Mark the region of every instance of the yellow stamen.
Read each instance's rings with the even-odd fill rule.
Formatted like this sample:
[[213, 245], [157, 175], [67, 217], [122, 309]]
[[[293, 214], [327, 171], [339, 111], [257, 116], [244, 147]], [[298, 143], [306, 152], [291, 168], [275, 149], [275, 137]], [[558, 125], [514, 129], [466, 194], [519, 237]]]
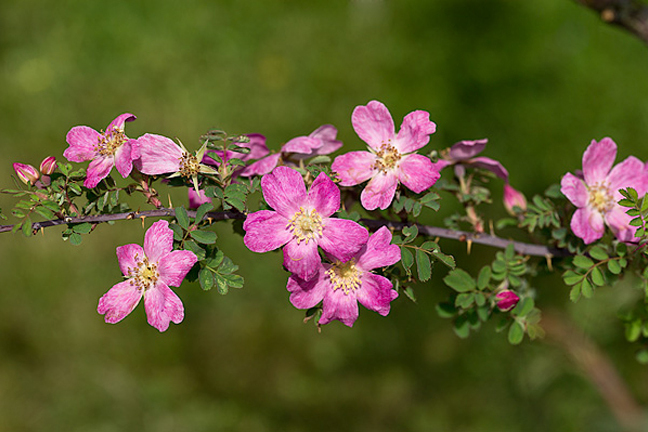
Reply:
[[200, 171], [200, 164], [196, 156], [184, 151], [180, 159], [180, 165], [179, 174], [183, 177], [187, 178], [191, 178], [197, 175]]
[[341, 289], [343, 290], [345, 295], [349, 295], [349, 292], [357, 290], [361, 286], [361, 281], [360, 277], [362, 273], [355, 265], [355, 259], [352, 259], [344, 263], [337, 261], [325, 272], [329, 277], [334, 290]]
[[100, 155], [105, 156], [109, 156], [114, 155], [118, 148], [122, 146], [128, 139], [123, 131], [115, 126], [113, 130], [110, 130], [100, 134], [98, 143], [95, 145], [95, 149]]
[[382, 145], [379, 151], [375, 153], [378, 158], [374, 163], [373, 168], [380, 171], [384, 173], [396, 167], [398, 163], [401, 158], [401, 155], [396, 148], [391, 145], [390, 143], [382, 144]]
[[612, 195], [609, 191], [605, 183], [598, 183], [589, 187], [589, 204], [601, 213], [606, 213], [612, 208], [614, 204], [614, 200]]
[[157, 263], [150, 263], [147, 257], [143, 257], [140, 261], [138, 254], [136, 254], [135, 257], [137, 268], [129, 268], [127, 277], [130, 278], [130, 284], [135, 286], [139, 291], [144, 290], [145, 291], [155, 286], [160, 275], [157, 269]]
[[293, 235], [297, 240], [298, 245], [302, 241], [306, 242], [307, 245], [310, 240], [315, 240], [316, 237], [321, 237], [323, 229], [322, 222], [322, 217], [314, 208], [310, 212], [302, 207], [300, 207], [299, 211], [294, 214], [286, 227]]

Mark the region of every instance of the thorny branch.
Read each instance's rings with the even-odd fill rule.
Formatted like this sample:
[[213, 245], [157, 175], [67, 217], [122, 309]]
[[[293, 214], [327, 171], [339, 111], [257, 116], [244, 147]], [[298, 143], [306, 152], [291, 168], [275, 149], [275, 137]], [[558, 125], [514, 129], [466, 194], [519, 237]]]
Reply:
[[602, 20], [610, 24], [618, 26], [632, 33], [646, 44], [648, 44], [648, 5], [639, 0], [574, 0], [578, 3], [598, 12]]

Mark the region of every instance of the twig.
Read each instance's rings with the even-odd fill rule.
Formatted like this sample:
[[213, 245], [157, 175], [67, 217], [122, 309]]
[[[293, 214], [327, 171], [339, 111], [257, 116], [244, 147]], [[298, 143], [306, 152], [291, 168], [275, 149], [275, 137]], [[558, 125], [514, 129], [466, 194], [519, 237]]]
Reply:
[[648, 5], [638, 0], [574, 0], [578, 3], [598, 12], [602, 20], [610, 24], [618, 26], [632, 33], [646, 44], [648, 44]]

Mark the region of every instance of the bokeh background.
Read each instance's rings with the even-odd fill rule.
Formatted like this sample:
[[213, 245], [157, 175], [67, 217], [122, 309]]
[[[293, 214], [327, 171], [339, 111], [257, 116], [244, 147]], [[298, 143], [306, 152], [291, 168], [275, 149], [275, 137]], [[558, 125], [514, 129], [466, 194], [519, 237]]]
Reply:
[[[377, 98], [389, 107], [397, 122], [414, 109], [428, 110], [439, 128], [426, 149], [446, 147], [459, 140], [489, 137], [488, 155], [505, 163], [514, 185], [531, 197], [576, 168], [589, 141], [611, 135], [619, 145], [619, 155], [648, 159], [648, 49], [630, 35], [601, 23], [596, 15], [568, 0], [453, 0], [167, 1], [3, 0], [0, 7], [0, 187], [13, 187], [11, 162], [38, 164], [47, 155], [62, 157], [67, 130], [82, 123], [101, 130], [119, 113], [132, 112], [139, 118], [126, 127], [131, 138], [149, 131], [179, 138], [190, 148], [198, 145], [198, 136], [214, 125], [231, 133], [264, 133], [272, 149], [327, 122], [336, 125], [347, 149], [363, 147], [349, 123], [353, 107]], [[61, 241], [58, 227], [30, 239], [5, 233], [0, 240], [0, 431], [413, 431], [617, 431], [615, 420], [592, 384], [559, 348], [540, 341], [513, 347], [489, 324], [465, 341], [455, 337], [449, 322], [438, 317], [433, 306], [449, 292], [440, 280], [447, 271], [439, 266], [431, 282], [416, 287], [417, 305], [401, 296], [386, 319], [363, 309], [353, 330], [335, 322], [318, 333], [288, 301], [280, 253], [259, 255], [248, 252], [226, 223], [218, 225], [219, 246], [239, 264], [247, 285], [223, 297], [188, 283], [176, 290], [186, 306], [186, 321], [162, 334], [146, 324], [142, 306], [118, 325], [106, 325], [96, 311], [97, 299], [121, 278], [115, 255], [117, 245], [141, 242], [144, 232], [138, 222], [101, 226], [77, 248]], [[617, 306], [633, 295], [632, 287], [601, 288], [594, 299], [571, 305], [559, 277], [546, 275], [538, 281], [539, 307], [562, 308], [606, 350], [639, 401], [648, 405], [648, 374], [634, 359], [634, 348], [623, 342], [623, 327], [615, 317]], [[476, 246], [468, 257], [463, 246], [443, 241], [442, 246], [472, 270], [489, 260], [494, 250]], [[7, 214], [12, 202], [2, 195], [0, 205]], [[493, 218], [504, 215], [496, 205]]]

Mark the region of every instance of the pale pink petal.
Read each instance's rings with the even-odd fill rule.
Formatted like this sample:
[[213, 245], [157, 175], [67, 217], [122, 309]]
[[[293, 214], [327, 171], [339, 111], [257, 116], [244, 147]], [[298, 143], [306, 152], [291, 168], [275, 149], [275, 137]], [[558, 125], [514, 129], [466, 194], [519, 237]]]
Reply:
[[248, 215], [242, 227], [246, 232], [244, 239], [244, 243], [251, 251], [260, 253], [270, 251], [281, 247], [293, 238], [292, 233], [286, 228], [288, 224], [288, 219], [273, 211], [266, 210], [262, 210]]
[[136, 162], [137, 168], [143, 173], [149, 175], [154, 175], [179, 172], [180, 162], [183, 152], [181, 147], [168, 138], [160, 135], [150, 134], [146, 134], [137, 139], [138, 152], [140, 157]]
[[355, 294], [350, 293], [346, 295], [343, 289], [334, 290], [327, 290], [324, 296], [322, 310], [322, 315], [319, 321], [319, 324], [324, 325], [334, 320], [338, 320], [347, 326], [352, 327], [357, 318], [359, 313], [358, 309], [358, 305]]
[[313, 138], [304, 136], [300, 136], [292, 139], [282, 146], [281, 152], [286, 153], [299, 153], [309, 155], [312, 153], [313, 149], [317, 148], [321, 144], [320, 140]]
[[319, 243], [323, 250], [338, 260], [343, 261], [347, 261], [354, 256], [367, 241], [369, 235], [367, 229], [363, 227], [356, 222], [350, 220], [333, 218], [327, 218], [324, 227]]
[[382, 316], [386, 316], [390, 310], [390, 302], [397, 298], [398, 294], [393, 288], [391, 281], [385, 277], [369, 273], [364, 273], [361, 278], [362, 282], [361, 286], [356, 291], [357, 300], [365, 307], [370, 310], [377, 312]]
[[117, 149], [115, 153], [115, 164], [117, 171], [121, 174], [123, 178], [127, 178], [130, 174], [132, 170], [132, 150], [133, 144], [135, 144], [137, 140], [128, 140]]
[[561, 193], [577, 207], [586, 207], [589, 197], [589, 192], [582, 180], [570, 173], [566, 173], [561, 180]]
[[304, 203], [307, 197], [306, 189], [303, 178], [299, 172], [287, 167], [276, 167], [271, 173], [264, 176], [261, 181], [262, 191], [266, 202], [281, 215], [287, 218], [291, 218], [299, 209]]
[[151, 225], [151, 227], [146, 231], [143, 248], [147, 257], [151, 263], [157, 263], [161, 257], [172, 251], [173, 247], [173, 231], [168, 226], [168, 222], [165, 220], [159, 220]]
[[593, 140], [584, 153], [583, 158], [583, 173], [586, 184], [590, 186], [600, 182], [604, 181], [613, 165], [617, 151], [617, 147], [614, 141], [609, 138], [604, 138], [599, 142]]
[[420, 193], [428, 189], [440, 178], [440, 174], [434, 167], [430, 159], [422, 155], [416, 154], [410, 154], [402, 157], [399, 164], [399, 181], [405, 186], [416, 193]]
[[337, 134], [337, 130], [334, 126], [326, 124], [320, 127], [308, 136], [319, 139], [321, 142], [318, 148], [314, 149], [313, 155], [326, 155], [332, 153], [337, 150], [343, 145], [342, 142], [336, 139]]
[[398, 178], [396, 173], [392, 172], [386, 173], [378, 173], [372, 178], [361, 194], [361, 202], [364, 208], [368, 210], [373, 210], [377, 208], [386, 209], [391, 203], [394, 197], [396, 189], [398, 185]]
[[372, 178], [376, 173], [374, 166], [377, 159], [376, 155], [366, 151], [356, 151], [337, 156], [330, 167], [337, 175], [340, 180], [340, 185], [345, 186], [354, 186]]
[[432, 164], [432, 168], [436, 171], [440, 172], [443, 169], [451, 164], [453, 162], [443, 159], [439, 159], [437, 162], [433, 162]]
[[111, 122], [106, 129], [106, 133], [109, 133], [115, 129], [123, 131], [125, 122], [135, 121], [136, 117], [134, 114], [125, 113], [125, 114], [120, 115]]
[[144, 250], [140, 245], [134, 244], [128, 244], [116, 248], [116, 252], [120, 268], [124, 276], [129, 276], [129, 269], [135, 270], [138, 269], [139, 265], [138, 263], [142, 261], [145, 256]]
[[251, 164], [246, 167], [241, 171], [240, 176], [244, 177], [248, 177], [256, 175], [264, 175], [269, 173], [276, 167], [282, 154], [276, 153], [267, 156]]
[[300, 278], [306, 280], [312, 279], [317, 273], [320, 267], [321, 259], [318, 250], [317, 243], [313, 241], [306, 242], [302, 241], [298, 244], [296, 240], [292, 240], [285, 245], [283, 249], [284, 259], [284, 265], [288, 271], [294, 273]]
[[615, 235], [616, 238], [627, 243], [637, 242], [640, 239], [633, 236], [637, 228], [629, 225], [629, 223], [632, 219], [632, 217], [626, 214], [623, 208], [615, 203], [613, 208], [605, 214], [604, 218], [606, 223], [611, 229]]
[[393, 119], [385, 105], [377, 101], [371, 101], [365, 106], [357, 106], [352, 113], [352, 124], [359, 137], [375, 150], [380, 150], [383, 144], [387, 144], [393, 140], [395, 136]]
[[632, 187], [637, 191], [640, 196], [644, 194], [648, 189], [648, 177], [643, 167], [644, 163], [635, 157], [631, 156], [618, 164], [612, 169], [607, 178], [608, 185], [608, 189], [618, 197], [617, 201], [622, 198], [618, 190], [623, 188]]
[[134, 284], [131, 284], [131, 280], [126, 280], [115, 285], [106, 293], [100, 298], [97, 310], [99, 314], [105, 315], [105, 322], [112, 324], [119, 322], [127, 316], [138, 304], [142, 296], [142, 292], [136, 288]]
[[470, 160], [470, 164], [474, 166], [482, 168], [490, 171], [503, 180], [508, 181], [508, 172], [501, 163], [497, 161], [487, 157], [478, 157]]
[[259, 159], [269, 154], [269, 150], [266, 144], [266, 138], [264, 135], [256, 133], [251, 133], [246, 136], [251, 140], [247, 143], [235, 143], [236, 145], [250, 149], [249, 153], [241, 156], [240, 158], [245, 161], [255, 159]]
[[360, 251], [356, 266], [364, 271], [368, 271], [377, 268], [392, 265], [401, 260], [401, 252], [399, 246], [390, 244], [392, 237], [391, 232], [385, 225], [377, 230], [374, 234], [370, 236], [365, 247]]
[[466, 160], [471, 158], [483, 151], [488, 141], [487, 139], [481, 139], [479, 140], [466, 140], [455, 143], [450, 149], [449, 158], [456, 161]]
[[84, 186], [91, 189], [97, 186], [99, 182], [108, 176], [114, 165], [114, 156], [107, 156], [105, 157], [98, 157], [92, 160], [89, 165], [87, 169], [87, 177], [84, 182]]
[[186, 250], [175, 250], [161, 257], [158, 262], [158, 271], [160, 275], [159, 280], [169, 286], [179, 287], [188, 273], [197, 261], [197, 257], [193, 252]]
[[290, 301], [297, 309], [309, 309], [321, 302], [327, 289], [332, 289], [329, 278], [325, 273], [325, 268], [321, 266], [316, 277], [306, 281], [293, 275], [288, 278], [287, 289], [290, 293]]
[[178, 325], [184, 319], [184, 310], [182, 302], [176, 294], [165, 284], [158, 281], [155, 287], [147, 290], [144, 295], [144, 303], [147, 316], [147, 320], [150, 325], [162, 332], [167, 330], [171, 321]]
[[95, 147], [99, 142], [101, 134], [88, 126], [76, 126], [71, 129], [66, 136], [66, 140], [69, 146], [64, 152], [63, 154], [69, 161], [76, 162], [82, 162], [90, 160], [94, 158], [96, 153]]
[[574, 213], [571, 220], [570, 226], [575, 235], [582, 239], [587, 244], [591, 243], [596, 240], [602, 237], [605, 229], [603, 217], [600, 213], [589, 208], [587, 207], [577, 209]]
[[308, 193], [308, 198], [307, 202], [325, 219], [335, 213], [340, 207], [340, 190], [325, 173], [320, 173], [313, 183]]
[[435, 132], [436, 128], [435, 123], [429, 120], [429, 113], [421, 110], [417, 110], [406, 115], [402, 123], [396, 139], [393, 144], [396, 149], [401, 153], [411, 153], [423, 147], [428, 143], [430, 139], [429, 135]]

